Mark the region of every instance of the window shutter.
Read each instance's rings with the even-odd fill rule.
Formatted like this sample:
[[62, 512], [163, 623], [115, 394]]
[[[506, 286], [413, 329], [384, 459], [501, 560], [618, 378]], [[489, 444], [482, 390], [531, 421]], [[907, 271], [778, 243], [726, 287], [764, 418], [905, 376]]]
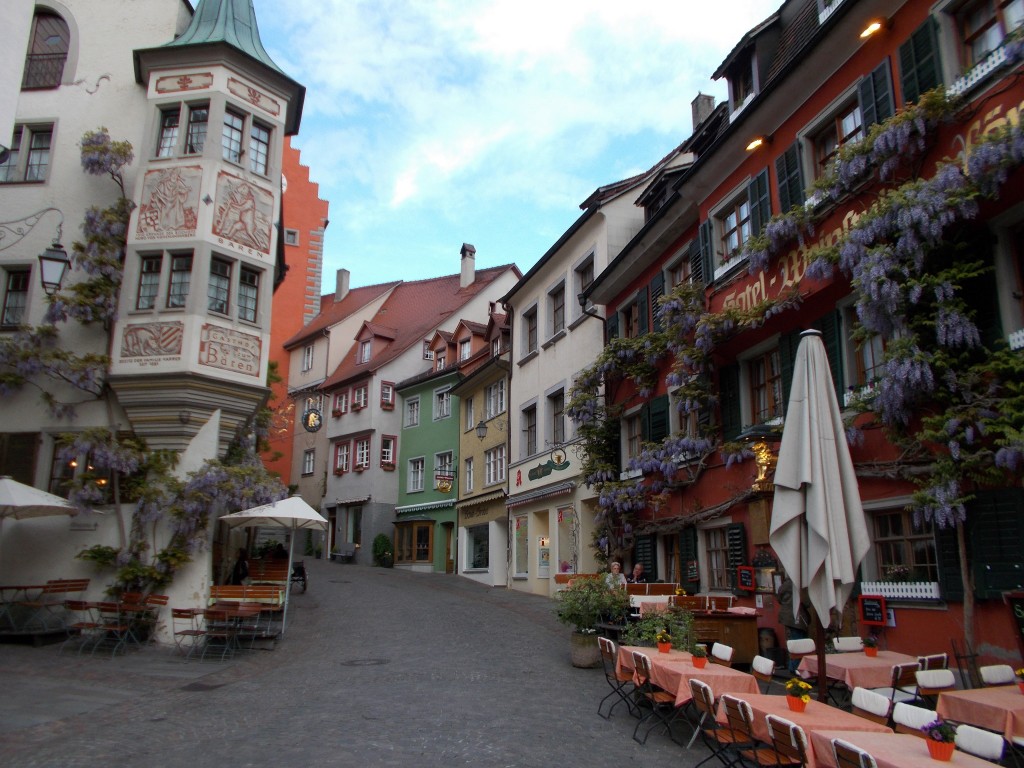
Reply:
[[935, 529], [935, 540], [939, 582], [941, 595], [944, 600], [960, 602], [964, 600], [964, 588], [960, 572], [960, 561], [958, 551], [956, 530], [953, 528]]
[[649, 401], [647, 414], [649, 423], [647, 439], [651, 442], [658, 443], [664, 440], [670, 434], [669, 421], [669, 399], [667, 395], [661, 395]]
[[935, 20], [929, 17], [899, 49], [903, 103], [916, 103], [923, 92], [942, 84], [941, 67]]
[[751, 235], [757, 237], [767, 223], [771, 216], [771, 210], [768, 177], [768, 170], [767, 167], [748, 184], [747, 191], [750, 208]]
[[844, 363], [842, 325], [839, 311], [831, 311], [813, 323], [813, 327], [822, 332], [822, 340], [825, 347], [833, 381], [840, 407], [842, 408], [844, 399], [844, 388], [843, 367]]
[[8, 433], [0, 434], [0, 474], [9, 476], [19, 482], [29, 485], [34, 485], [35, 477], [36, 460], [38, 453], [41, 434], [37, 432], [26, 432], [24, 433]]
[[657, 571], [657, 559], [656, 536], [652, 534], [640, 535], [635, 537], [634, 554], [634, 563], [639, 562], [643, 563], [645, 572], [651, 580], [656, 577]]
[[721, 415], [722, 438], [726, 441], [735, 439], [741, 433], [742, 423], [740, 393], [740, 370], [737, 364], [722, 367], [719, 373], [719, 403]]
[[800, 159], [800, 149], [799, 142], [794, 142], [775, 162], [777, 184], [780, 201], [780, 212], [786, 213], [796, 206], [802, 205], [805, 199], [804, 190], [804, 184]]
[[894, 114], [894, 107], [890, 64], [887, 57], [878, 67], [862, 79], [859, 85], [858, 90], [863, 129], [865, 134], [871, 125], [882, 122]]
[[618, 337], [619, 335], [619, 319], [617, 311], [609, 314], [605, 321], [606, 331], [606, 342]]
[[694, 526], [681, 529], [679, 534], [680, 540], [680, 585], [690, 594], [695, 594], [700, 591], [698, 543], [697, 530]]
[[652, 327], [654, 331], [659, 332], [663, 330], [660, 314], [660, 307], [657, 300], [664, 295], [665, 289], [665, 280], [664, 273], [659, 270], [652, 279], [649, 285], [650, 302], [652, 321]]
[[788, 411], [788, 407], [795, 359], [800, 340], [800, 332], [794, 332], [781, 336], [779, 342], [779, 352], [783, 398], [783, 412]]
[[713, 281], [714, 270], [713, 247], [713, 224], [710, 218], [701, 224], [698, 231], [699, 251], [699, 264], [692, 265], [694, 280], [699, 280], [695, 275], [700, 275], [699, 281], [705, 285], [710, 285]]
[[977, 492], [974, 499], [967, 504], [967, 519], [971, 522], [968, 542], [975, 593], [979, 599], [993, 599], [1001, 597], [1003, 592], [1024, 589], [1024, 567], [1021, 562], [1021, 554], [1024, 550], [1024, 490], [1014, 488]]
[[[745, 527], [742, 523], [729, 524], [726, 528], [727, 556], [727, 585], [735, 591], [737, 587], [737, 567], [747, 564], [747, 552]], [[738, 590], [736, 594], [742, 594]]]
[[640, 289], [637, 297], [638, 321], [637, 334], [642, 335], [647, 334], [649, 330], [649, 311], [648, 290], [645, 286]]

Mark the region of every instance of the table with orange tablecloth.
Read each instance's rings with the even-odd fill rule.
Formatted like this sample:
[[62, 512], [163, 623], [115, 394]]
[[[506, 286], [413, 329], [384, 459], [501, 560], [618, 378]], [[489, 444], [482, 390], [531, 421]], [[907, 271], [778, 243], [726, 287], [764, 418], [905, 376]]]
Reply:
[[[808, 702], [804, 712], [797, 712], [790, 710], [785, 695], [740, 695], [736, 696], [747, 701], [751, 706], [753, 717], [753, 733], [756, 738], [766, 742], [771, 741], [765, 715], [772, 714], [791, 721], [802, 727], [809, 739], [815, 730], [863, 731], [881, 733], [893, 733], [890, 728], [813, 699]], [[813, 751], [808, 754], [807, 768], [816, 768]], [[719, 701], [718, 720], [725, 723], [724, 707]]]
[[1008, 685], [969, 690], [959, 690], [940, 693], [936, 711], [943, 718], [966, 723], [991, 730], [1001, 730], [1006, 739], [1024, 738], [1024, 696], [1017, 685]]
[[[866, 688], [883, 688], [891, 685], [892, 677], [892, 667], [897, 664], [917, 663], [917, 657], [890, 651], [879, 651], [876, 657], [871, 657], [862, 652], [834, 653], [826, 654], [826, 678], [843, 682], [850, 690], [858, 686]], [[802, 657], [797, 672], [804, 677], [816, 677], [818, 672], [818, 660], [815, 655]]]
[[[810, 746], [819, 768], [837, 768], [831, 744], [832, 738], [839, 738], [865, 750], [873, 756], [878, 768], [934, 768], [936, 761], [930, 756], [925, 739], [908, 734], [839, 731], [835, 730], [818, 730], [809, 734]], [[957, 750], [949, 764], [958, 768], [993, 768], [993, 763], [961, 751]]]
[[619, 671], [629, 673], [634, 671], [631, 652], [635, 650], [645, 653], [651, 660], [651, 680], [655, 685], [675, 695], [676, 705], [681, 706], [691, 700], [689, 680], [695, 678], [708, 684], [716, 697], [722, 693], [734, 693], [742, 696], [760, 691], [755, 677], [727, 666], [708, 662], [704, 668], [698, 668], [693, 665], [692, 656], [687, 652], [673, 650], [667, 654], [659, 653], [658, 649], [624, 646], [619, 649], [618, 663]]

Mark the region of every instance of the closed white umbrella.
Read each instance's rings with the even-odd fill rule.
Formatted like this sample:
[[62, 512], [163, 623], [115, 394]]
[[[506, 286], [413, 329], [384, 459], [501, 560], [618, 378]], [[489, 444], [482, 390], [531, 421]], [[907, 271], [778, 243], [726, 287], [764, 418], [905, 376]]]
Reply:
[[317, 529], [326, 530], [329, 522], [299, 496], [293, 496], [285, 499], [227, 515], [219, 518], [230, 527], [282, 527], [292, 531], [290, 539], [285, 602], [282, 620], [282, 636], [285, 631], [290, 594], [291, 578], [294, 545], [296, 537], [295, 532], [301, 529]]
[[774, 479], [775, 491], [769, 541], [794, 584], [794, 615], [798, 612], [802, 594], [806, 591], [812, 615], [819, 660], [819, 689], [821, 699], [825, 695], [824, 630], [830, 623], [832, 608], [843, 610], [857, 580], [857, 569], [871, 546], [857, 481], [824, 346], [819, 331], [804, 331], [798, 347], [786, 417]]

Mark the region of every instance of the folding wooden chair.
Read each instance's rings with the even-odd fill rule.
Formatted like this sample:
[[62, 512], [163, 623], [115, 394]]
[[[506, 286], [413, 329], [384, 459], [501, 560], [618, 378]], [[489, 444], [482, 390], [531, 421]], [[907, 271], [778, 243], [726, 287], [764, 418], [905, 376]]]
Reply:
[[882, 725], [887, 725], [889, 721], [893, 704], [890, 700], [880, 693], [858, 686], [853, 689], [851, 696], [851, 712], [856, 715]]
[[923, 701], [928, 702], [933, 709], [937, 704], [938, 694], [956, 689], [956, 683], [952, 670], [942, 669], [919, 670], [915, 675], [917, 684], [917, 696]]
[[918, 661], [921, 670], [948, 669], [948, 653], [930, 654], [929, 655], [919, 656]]
[[870, 689], [887, 697], [892, 703], [914, 701], [918, 700], [916, 674], [919, 670], [919, 665], [916, 661], [893, 665], [891, 673], [891, 683], [889, 687]]
[[[599, 637], [598, 641], [606, 680], [612, 691], [603, 697], [599, 703], [598, 714], [606, 719], [610, 718], [615, 707], [620, 703], [626, 703], [630, 713], [634, 715], [634, 704], [632, 698], [635, 687], [632, 675], [624, 672], [619, 672], [617, 663], [618, 651], [615, 642], [608, 638]], [[618, 697], [611, 705], [607, 714], [602, 713], [602, 708], [607, 700], [614, 697]]]
[[184, 654], [187, 662], [197, 648], [201, 648], [205, 632], [201, 627], [199, 621], [203, 614], [202, 610], [189, 608], [172, 608], [172, 623], [175, 643], [179, 653]]
[[732, 667], [732, 658], [734, 654], [734, 647], [717, 642], [714, 642], [712, 646], [709, 658], [714, 663]]
[[111, 646], [111, 656], [115, 656], [119, 652], [127, 649], [127, 644], [133, 637], [131, 624], [122, 610], [121, 602], [104, 601], [95, 604], [97, 620], [100, 625], [98, 631], [98, 640], [93, 644], [91, 653], [95, 654], [96, 650], [103, 645], [107, 644]]
[[806, 734], [800, 726], [784, 718], [771, 714], [766, 714], [766, 720], [775, 756], [775, 765], [784, 766], [806, 766], [808, 761], [808, 742]]
[[236, 622], [228, 614], [227, 610], [211, 608], [204, 611], [205, 627], [203, 649], [201, 660], [204, 660], [211, 647], [219, 644], [221, 648], [220, 660], [233, 656], [237, 641]]
[[842, 636], [834, 638], [833, 642], [833, 646], [836, 651], [842, 653], [863, 651], [864, 647], [863, 640], [860, 636]]
[[[691, 691], [695, 692], [695, 702], [698, 710], [709, 715], [702, 719], [706, 726], [699, 730], [703, 740], [712, 753], [693, 768], [698, 768], [711, 759], [717, 759], [727, 768], [742, 764], [741, 750], [751, 749], [756, 746], [750, 735], [742, 729], [743, 715], [737, 698], [723, 694], [721, 699], [726, 710], [726, 724], [717, 723], [710, 687], [698, 680], [691, 679]], [[750, 714], [750, 706], [744, 701], [746, 713]], [[740, 731], [735, 728], [735, 724], [740, 724]], [[701, 684], [695, 689], [694, 683]], [[727, 702], [727, 698], [733, 701]]]
[[[676, 706], [675, 695], [655, 685], [651, 680], [651, 665], [649, 657], [641, 652], [633, 651], [632, 654], [637, 682], [636, 687], [637, 698], [649, 704], [649, 709], [640, 719], [634, 728], [633, 739], [644, 744], [652, 731], [660, 725], [664, 726], [670, 738], [675, 742], [675, 737], [672, 732], [672, 725], [679, 716], [681, 708]], [[655, 720], [647, 728], [642, 739], [637, 738], [642, 725], [651, 720]]]
[[77, 640], [79, 655], [88, 646], [96, 642], [101, 637], [100, 633], [101, 625], [96, 618], [93, 604], [79, 600], [67, 600], [63, 605], [73, 619], [66, 624], [67, 638], [57, 653], [61, 654], [68, 645]]
[[839, 738], [833, 738], [832, 743], [833, 751], [836, 762], [838, 768], [878, 768], [875, 759], [866, 751]]
[[810, 638], [795, 639], [787, 640], [787, 651], [790, 663], [790, 669], [795, 670], [798, 665], [800, 660], [807, 656], [815, 654], [816, 650], [814, 640]]
[[1009, 685], [1015, 683], [1015, 676], [1013, 668], [1007, 664], [997, 664], [995, 665], [980, 666], [979, 673], [983, 687]]
[[966, 724], [957, 725], [955, 740], [956, 748], [980, 758], [996, 763], [1002, 763], [1006, 748], [1006, 743], [1002, 735]]
[[933, 711], [904, 702], [897, 702], [894, 706], [892, 712], [893, 728], [898, 733], [910, 734], [923, 738], [927, 738], [921, 729], [936, 719], [936, 715]]
[[759, 684], [763, 684], [762, 693], [767, 694], [774, 680], [775, 665], [774, 661], [766, 657], [759, 655], [755, 655], [751, 664], [751, 674], [758, 680]]

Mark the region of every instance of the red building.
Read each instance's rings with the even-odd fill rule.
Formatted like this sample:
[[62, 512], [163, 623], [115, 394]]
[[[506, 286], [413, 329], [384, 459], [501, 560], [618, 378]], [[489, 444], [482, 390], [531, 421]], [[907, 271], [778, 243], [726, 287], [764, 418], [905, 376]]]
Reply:
[[[1020, 352], [1011, 349], [1024, 326], [1020, 108], [1024, 102], [1020, 62], [1024, 3], [999, 1], [790, 0], [741, 39], [713, 75], [729, 82], [729, 101], [715, 107], [702, 96], [694, 103], [695, 131], [641, 198], [647, 224], [585, 293], [606, 308], [609, 348], [584, 382], [575, 409], [605, 408], [620, 430], [599, 462], [609, 553], [644, 561], [647, 569], [694, 592], [737, 594], [742, 603], [762, 606], [760, 624], [781, 634], [770, 575], [771, 454], [784, 421], [792, 366], [800, 332], [812, 326], [823, 332], [840, 403], [856, 437], [852, 450], [873, 543], [861, 568], [862, 592], [889, 594], [888, 627], [864, 626], [854, 601], [844, 617], [843, 634], [878, 632], [887, 648], [914, 654], [946, 650], [970, 638], [981, 662], [1019, 663], [1021, 637], [1004, 597], [1024, 587], [1024, 494], [1021, 490], [1021, 403], [1012, 380], [1021, 373]], [[761, 567], [758, 591], [743, 591], [737, 581], [738, 566]], [[974, 600], [966, 602], [960, 556], [965, 557]], [[758, 461], [742, 440], [763, 438]], [[895, 582], [909, 577], [913, 590]]]

